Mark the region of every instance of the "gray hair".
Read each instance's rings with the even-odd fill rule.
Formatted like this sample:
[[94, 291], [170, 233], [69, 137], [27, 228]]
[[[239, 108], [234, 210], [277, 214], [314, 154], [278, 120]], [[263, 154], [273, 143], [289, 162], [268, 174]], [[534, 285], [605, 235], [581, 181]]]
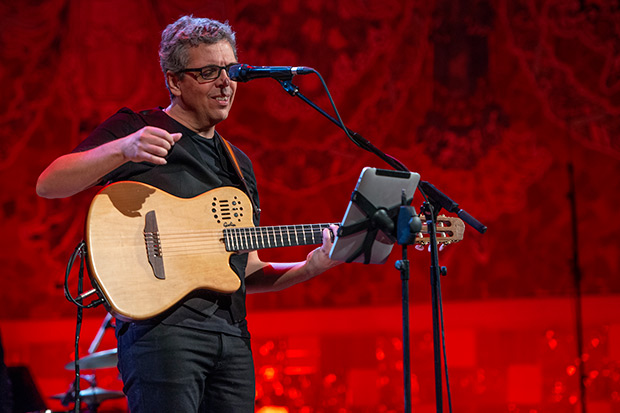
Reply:
[[[190, 15], [181, 17], [176, 21], [168, 25], [162, 33], [162, 37], [159, 50], [160, 65], [164, 75], [169, 71], [183, 75], [180, 71], [186, 68], [189, 58], [188, 51], [190, 47], [197, 47], [200, 43], [209, 44], [214, 44], [224, 40], [228, 42], [232, 48], [236, 59], [237, 57], [236, 40], [234, 32], [228, 22], [223, 23], [216, 20], [205, 18], [197, 18]], [[166, 77], [166, 87], [170, 90]]]

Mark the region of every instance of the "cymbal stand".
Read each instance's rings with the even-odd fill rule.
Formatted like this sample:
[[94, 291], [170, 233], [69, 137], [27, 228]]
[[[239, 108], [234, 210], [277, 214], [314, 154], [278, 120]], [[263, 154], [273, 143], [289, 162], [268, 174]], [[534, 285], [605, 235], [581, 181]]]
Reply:
[[[114, 327], [113, 318], [111, 314], [107, 313], [88, 349], [88, 354], [92, 354], [96, 352], [107, 329], [113, 327]], [[61, 402], [62, 406], [67, 406], [71, 403], [80, 403], [80, 398], [76, 396], [77, 392], [76, 385], [76, 380], [73, 380], [69, 388]], [[88, 390], [90, 388], [96, 389], [96, 374], [79, 374], [79, 378], [86, 380], [89, 384]], [[95, 397], [91, 403], [86, 402], [89, 413], [96, 413], [100, 404]], [[74, 410], [79, 411], [80, 407], [75, 405]]]
[[92, 354], [97, 351], [104, 334], [107, 328], [113, 327], [113, 321], [112, 323], [113, 318], [111, 314], [107, 313], [99, 329], [88, 350], [88, 354]]
[[[67, 406], [71, 403], [77, 403], [81, 402], [76, 398], [76, 390], [75, 381], [72, 381], [67, 391], [64, 396], [60, 401], [63, 406]], [[95, 374], [80, 374], [80, 378], [86, 380], [89, 384], [90, 388], [96, 388], [97, 386], [96, 378]], [[85, 402], [88, 408], [88, 413], [96, 413], [101, 402], [95, 401], [92, 403]], [[75, 405], [74, 409], [80, 410], [80, 405]]]

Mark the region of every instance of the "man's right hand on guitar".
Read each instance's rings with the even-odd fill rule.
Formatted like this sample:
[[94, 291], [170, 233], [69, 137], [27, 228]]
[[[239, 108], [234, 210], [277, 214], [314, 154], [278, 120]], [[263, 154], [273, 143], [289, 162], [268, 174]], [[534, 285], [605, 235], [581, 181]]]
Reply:
[[163, 129], [151, 126], [147, 126], [123, 138], [122, 152], [127, 161], [140, 162], [147, 162], [159, 165], [162, 165], [167, 163], [165, 158], [172, 147], [181, 137], [182, 133], [175, 133], [171, 134]]

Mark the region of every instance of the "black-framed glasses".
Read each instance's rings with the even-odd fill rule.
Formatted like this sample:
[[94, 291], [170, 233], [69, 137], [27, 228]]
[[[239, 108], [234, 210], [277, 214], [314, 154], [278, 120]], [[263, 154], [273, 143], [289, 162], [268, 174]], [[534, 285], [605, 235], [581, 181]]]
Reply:
[[232, 63], [225, 66], [212, 65], [208, 65], [201, 68], [189, 68], [181, 70], [179, 73], [196, 72], [199, 74], [194, 78], [200, 83], [205, 83], [213, 81], [220, 77], [222, 69], [229, 75], [229, 69], [233, 66], [239, 63]]

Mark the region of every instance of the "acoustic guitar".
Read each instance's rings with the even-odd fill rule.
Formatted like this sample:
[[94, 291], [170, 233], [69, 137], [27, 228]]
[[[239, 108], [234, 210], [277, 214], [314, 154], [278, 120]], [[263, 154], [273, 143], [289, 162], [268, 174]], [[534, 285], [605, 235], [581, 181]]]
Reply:
[[[123, 320], [144, 320], [160, 314], [170, 308], [191, 292], [198, 289], [206, 289], [222, 293], [234, 293], [240, 286], [240, 279], [228, 264], [232, 253], [270, 248], [318, 244], [322, 243], [322, 230], [331, 224], [314, 224], [254, 227], [252, 219], [252, 204], [245, 193], [234, 187], [219, 187], [193, 198], [179, 198], [146, 184], [122, 181], [105, 187], [94, 197], [89, 210], [86, 223], [86, 240], [91, 280], [106, 302], [109, 312]], [[465, 225], [459, 218], [438, 217], [438, 241], [445, 244], [462, 240]], [[424, 228], [416, 243], [427, 244]]]

